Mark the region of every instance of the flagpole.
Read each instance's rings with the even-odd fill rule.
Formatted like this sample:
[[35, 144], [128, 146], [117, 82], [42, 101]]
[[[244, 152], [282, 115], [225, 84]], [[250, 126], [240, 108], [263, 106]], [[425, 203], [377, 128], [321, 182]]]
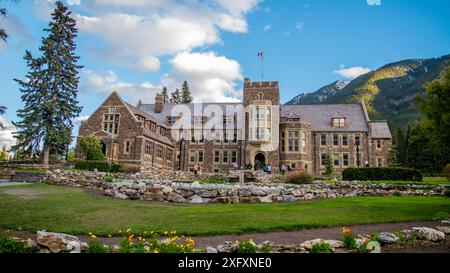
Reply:
[[264, 78], [264, 55], [262, 55], [262, 71], [261, 78], [261, 82], [263, 82]]

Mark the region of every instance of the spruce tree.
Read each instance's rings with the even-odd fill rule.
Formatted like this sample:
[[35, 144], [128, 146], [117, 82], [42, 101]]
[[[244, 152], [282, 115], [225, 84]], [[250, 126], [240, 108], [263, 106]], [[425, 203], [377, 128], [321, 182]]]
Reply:
[[[8, 34], [7, 34], [5, 29], [3, 29], [0, 25], [0, 40], [3, 40], [5, 43], [8, 37]], [[7, 10], [4, 8], [0, 8], [0, 17], [6, 17], [7, 13]], [[13, 2], [17, 2], [19, 0], [12, 0]], [[3, 1], [1, 0], [0, 0], [1, 3]]]
[[183, 85], [182, 86], [182, 99], [181, 103], [185, 104], [190, 103], [194, 100], [193, 99], [188, 85], [187, 81], [184, 81]]
[[167, 87], [163, 87], [162, 93], [161, 93], [164, 99], [164, 103], [168, 103], [169, 102], [169, 98], [168, 94]]
[[389, 167], [399, 167], [400, 165], [398, 161], [398, 156], [399, 152], [396, 144], [392, 144], [390, 149], [389, 152], [388, 159]]
[[27, 152], [33, 155], [38, 154], [43, 145], [43, 160], [44, 166], [48, 166], [50, 152], [61, 155], [66, 152], [72, 140], [71, 134], [73, 127], [71, 119], [79, 116], [82, 108], [78, 106], [77, 98], [79, 78], [77, 71], [83, 67], [76, 64], [79, 58], [75, 53], [76, 45], [74, 40], [77, 36], [76, 21], [72, 18], [69, 9], [61, 2], [57, 0], [55, 9], [52, 15], [52, 20], [44, 31], [50, 34], [42, 40], [42, 44], [39, 50], [43, 55], [35, 59], [28, 50], [25, 57], [29, 71], [25, 80], [16, 80], [21, 87], [22, 99], [25, 103], [25, 108], [18, 111], [18, 117], [22, 120], [13, 124], [18, 128], [15, 137], [18, 143], [13, 147], [13, 151]]
[[331, 179], [333, 175], [334, 170], [333, 161], [332, 157], [330, 153], [327, 153], [324, 160], [325, 168], [325, 176], [329, 179]]
[[180, 93], [179, 89], [176, 89], [175, 91], [171, 93], [171, 96], [170, 103], [175, 104], [180, 104], [182, 101], [181, 93]]
[[395, 138], [395, 143], [397, 150], [397, 161], [399, 165], [405, 165], [406, 161], [406, 143], [405, 136], [402, 129], [399, 128], [397, 131]]

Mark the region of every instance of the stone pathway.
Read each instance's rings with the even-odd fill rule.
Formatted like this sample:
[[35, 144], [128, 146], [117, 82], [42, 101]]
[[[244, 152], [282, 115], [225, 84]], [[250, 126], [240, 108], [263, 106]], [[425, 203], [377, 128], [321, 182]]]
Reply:
[[0, 187], [10, 186], [23, 185], [31, 184], [32, 183], [18, 182], [14, 182], [0, 181]]

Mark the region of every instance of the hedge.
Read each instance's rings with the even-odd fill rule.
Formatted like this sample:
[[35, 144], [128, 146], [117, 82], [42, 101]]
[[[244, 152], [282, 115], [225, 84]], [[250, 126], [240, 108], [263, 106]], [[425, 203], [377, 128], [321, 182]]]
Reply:
[[82, 170], [93, 171], [96, 169], [100, 172], [119, 172], [120, 170], [120, 165], [116, 164], [109, 165], [108, 162], [104, 161], [79, 161], [75, 162], [75, 169]]
[[386, 180], [395, 181], [423, 181], [423, 176], [421, 172], [415, 169], [405, 168], [350, 168], [343, 171], [343, 180], [351, 181], [355, 180], [364, 181], [382, 181]]

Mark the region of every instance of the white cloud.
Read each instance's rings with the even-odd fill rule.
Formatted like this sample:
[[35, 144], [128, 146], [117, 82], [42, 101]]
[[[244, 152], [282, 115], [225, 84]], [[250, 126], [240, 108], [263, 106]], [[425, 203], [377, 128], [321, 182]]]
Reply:
[[121, 81], [114, 71], [109, 71], [98, 73], [84, 69], [81, 74], [80, 89], [84, 92], [93, 92], [101, 94], [109, 94], [115, 91], [132, 103], [136, 102], [140, 99], [147, 101], [154, 101], [157, 92], [159, 92], [163, 88], [148, 82], [136, 83], [132, 83]]
[[90, 117], [87, 115], [82, 115], [84, 116], [80, 116], [74, 119], [73, 122], [75, 124], [79, 125], [83, 122], [87, 120]]
[[142, 72], [155, 72], [159, 70], [160, 68], [160, 60], [154, 57], [146, 57], [142, 59], [139, 62], [134, 65], [132, 65], [131, 69], [135, 71]]
[[183, 81], [187, 80], [190, 86], [190, 89], [194, 97], [201, 97], [206, 102], [233, 102], [238, 101], [241, 96], [241, 92], [236, 87], [235, 81], [243, 80], [241, 68], [238, 62], [216, 54], [212, 52], [196, 53], [188, 52], [183, 52], [176, 55], [171, 61], [173, 69], [170, 73], [165, 76], [163, 80], [163, 85], [167, 86], [170, 91], [180, 87]]
[[0, 149], [4, 147], [2, 146], [6, 145], [7, 149], [8, 149], [13, 145], [17, 142], [13, 136], [13, 132], [17, 131], [16, 130], [15, 126], [14, 126], [5, 119], [4, 117], [0, 116], [0, 123], [2, 123], [5, 127], [5, 129], [0, 129]]
[[272, 26], [270, 25], [265, 25], [263, 29], [265, 33], [266, 32], [270, 30]]
[[247, 13], [248, 12], [260, 2], [260, 0], [216, 0], [223, 8], [230, 12], [230, 13], [239, 15], [243, 13]]
[[296, 24], [296, 28], [299, 30], [302, 30], [304, 27], [305, 23], [303, 22], [299, 22]]
[[332, 74], [336, 74], [348, 79], [354, 79], [358, 77], [371, 71], [371, 69], [359, 66], [352, 67], [350, 68], [346, 68], [342, 65], [341, 65], [340, 69], [332, 72], [334, 73]]

